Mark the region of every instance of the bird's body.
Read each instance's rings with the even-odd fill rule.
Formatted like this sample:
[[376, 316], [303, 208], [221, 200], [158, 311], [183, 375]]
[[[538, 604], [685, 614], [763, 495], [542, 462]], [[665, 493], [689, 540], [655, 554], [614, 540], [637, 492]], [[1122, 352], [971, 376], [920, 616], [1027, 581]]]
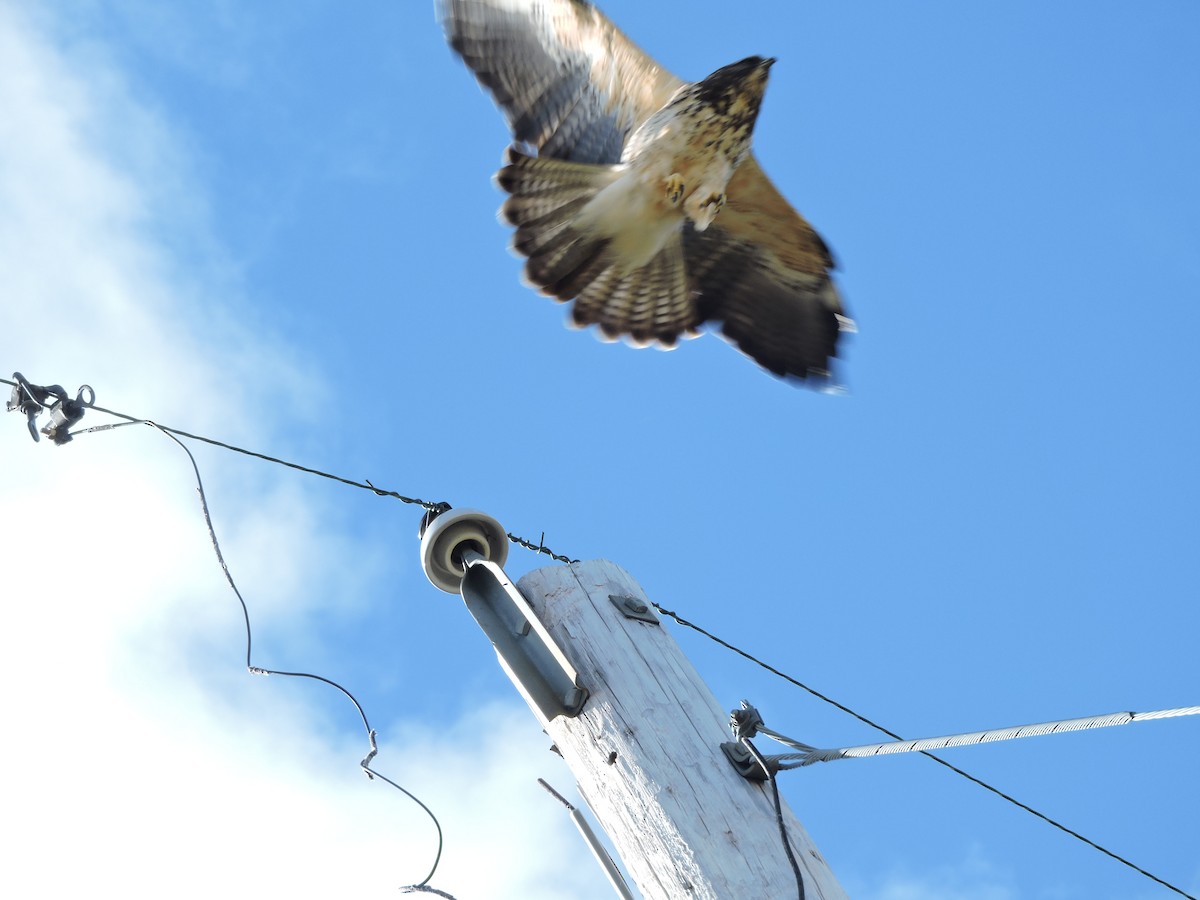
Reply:
[[[666, 212], [680, 210], [700, 232], [706, 229], [724, 204], [727, 182], [749, 152], [751, 133], [758, 114], [772, 60], [752, 57], [717, 71], [703, 82], [684, 86], [630, 135], [620, 161], [630, 167], [647, 196], [657, 196]], [[658, 188], [666, 187], [665, 196]]]
[[829, 277], [832, 259], [820, 238], [774, 189], [750, 154], [751, 137], [773, 60], [754, 57], [723, 67], [699, 83], [683, 83], [663, 71], [585, 0], [439, 0], [448, 38], [506, 113], [516, 141], [496, 181], [509, 195], [500, 215], [516, 228], [512, 246], [527, 259], [525, 275], [534, 286], [563, 301], [574, 300], [572, 316], [578, 326], [597, 324], [606, 337], [670, 346], [682, 335], [694, 335], [707, 320], [721, 322], [723, 334], [770, 371], [795, 378], [827, 379], [840, 328], [847, 322]]

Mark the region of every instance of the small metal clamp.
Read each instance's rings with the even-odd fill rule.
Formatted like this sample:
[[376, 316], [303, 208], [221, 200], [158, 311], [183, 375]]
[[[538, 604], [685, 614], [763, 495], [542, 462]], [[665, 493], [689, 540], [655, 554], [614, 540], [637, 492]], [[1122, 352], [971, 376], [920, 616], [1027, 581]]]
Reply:
[[[61, 393], [56, 401], [49, 409], [51, 421], [40, 430], [57, 445], [65, 444], [72, 439], [69, 429], [82, 418], [87, 407], [94, 405], [95, 399], [94, 390], [87, 384], [80, 387], [74, 400], [69, 399], [64, 391], [60, 388]], [[85, 391], [90, 395], [87, 401], [83, 400]]]
[[778, 772], [778, 761], [769, 758], [765, 759], [767, 771], [747, 746], [748, 740], [758, 734], [760, 728], [764, 728], [764, 722], [758, 710], [746, 700], [741, 700], [741, 709], [731, 710], [730, 725], [735, 741], [722, 743], [720, 747], [739, 774], [750, 781], [764, 781]]
[[740, 704], [742, 708], [731, 711], [730, 718], [730, 726], [734, 737], [739, 740], [743, 738], [752, 738], [756, 736], [760, 728], [765, 725], [761, 715], [756, 708], [746, 700], [742, 700]]
[[[719, 746], [735, 769], [742, 777], [750, 781], [762, 782], [767, 780], [768, 775], [742, 742], [723, 742]], [[778, 770], [778, 762], [767, 758], [768, 767], [774, 775]]]
[[[19, 411], [26, 415], [29, 432], [35, 442], [40, 440], [36, 420], [43, 410], [49, 409], [51, 420], [40, 432], [50, 438], [56, 444], [63, 444], [71, 440], [70, 427], [81, 419], [87, 407], [94, 405], [95, 391], [88, 385], [81, 386], [75, 399], [71, 400], [65, 389], [58, 385], [43, 386], [31, 384], [20, 372], [14, 372], [13, 377], [17, 382], [6, 405], [8, 411]], [[90, 399], [84, 400], [85, 390]]]
[[65, 391], [57, 385], [49, 388], [31, 384], [20, 372], [13, 372], [13, 378], [17, 383], [13, 388], [10, 398], [6, 405], [7, 411], [19, 411], [26, 415], [28, 428], [35, 443], [40, 440], [36, 422], [37, 417], [45, 407], [56, 389], [65, 397]]

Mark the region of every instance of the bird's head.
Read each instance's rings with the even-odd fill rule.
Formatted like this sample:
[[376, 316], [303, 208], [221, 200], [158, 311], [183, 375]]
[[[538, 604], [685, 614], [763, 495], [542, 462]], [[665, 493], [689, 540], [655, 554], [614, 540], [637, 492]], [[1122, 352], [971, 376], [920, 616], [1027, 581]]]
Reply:
[[751, 56], [737, 62], [721, 67], [697, 84], [697, 93], [701, 100], [720, 109], [726, 109], [737, 100], [749, 105], [756, 112], [765, 90], [769, 71], [776, 59], [757, 56]]

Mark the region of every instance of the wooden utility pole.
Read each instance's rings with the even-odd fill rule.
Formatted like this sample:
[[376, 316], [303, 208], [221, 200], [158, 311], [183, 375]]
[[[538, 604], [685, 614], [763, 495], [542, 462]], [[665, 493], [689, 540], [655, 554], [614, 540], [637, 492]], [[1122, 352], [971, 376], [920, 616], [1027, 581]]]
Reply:
[[[743, 779], [719, 747], [730, 738], [727, 715], [659, 620], [640, 586], [620, 567], [604, 560], [537, 569], [512, 586], [501, 570], [508, 544], [499, 524], [477, 512], [457, 510], [433, 521], [423, 540], [423, 563], [432, 582], [449, 591], [457, 577], [465, 601], [492, 641], [502, 663], [577, 779], [577, 786], [646, 900], [772, 900], [799, 896], [796, 877], [784, 849], [768, 784]], [[803, 872], [805, 900], [835, 900], [847, 897], [799, 821], [785, 804], [783, 816], [792, 851]]]

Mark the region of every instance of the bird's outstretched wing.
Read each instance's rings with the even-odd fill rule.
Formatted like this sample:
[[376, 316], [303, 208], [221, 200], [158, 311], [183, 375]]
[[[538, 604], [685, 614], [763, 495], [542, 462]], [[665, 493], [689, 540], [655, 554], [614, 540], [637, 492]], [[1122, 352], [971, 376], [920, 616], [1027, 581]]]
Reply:
[[516, 140], [536, 148], [538, 155], [589, 163], [618, 163], [628, 134], [668, 101], [682, 82], [661, 67], [616, 28], [595, 6], [582, 0], [437, 0], [439, 15], [448, 40], [502, 109]]
[[[662, 278], [636, 280], [614, 287], [602, 277], [576, 296], [574, 315], [579, 324], [599, 324], [604, 334], [669, 345], [706, 321], [719, 322], [723, 336], [766, 369], [784, 377], [821, 383], [829, 379], [840, 332], [851, 326], [830, 277], [834, 260], [820, 237], [775, 188], [751, 154], [737, 169], [727, 187], [727, 203], [711, 227], [702, 233], [685, 224], [682, 238], [686, 283]], [[516, 141], [535, 149], [538, 156], [592, 164], [617, 164], [629, 134], [668, 101], [683, 83], [656, 63], [587, 0], [435, 0], [448, 41], [500, 106]], [[553, 225], [556, 245], [585, 246], [563, 221]], [[549, 292], [562, 300], [578, 279], [556, 281]], [[643, 288], [642, 282], [674, 285], [664, 296]], [[506, 204], [510, 220], [519, 203]], [[546, 290], [545, 279], [530, 278]]]
[[685, 254], [690, 288], [696, 293], [702, 320], [720, 322], [723, 336], [769, 371], [784, 377], [828, 381], [840, 331], [854, 330], [829, 275], [836, 264], [823, 239], [778, 191], [751, 154], [736, 170], [727, 188], [728, 202], [710, 228], [703, 232], [685, 231]]

